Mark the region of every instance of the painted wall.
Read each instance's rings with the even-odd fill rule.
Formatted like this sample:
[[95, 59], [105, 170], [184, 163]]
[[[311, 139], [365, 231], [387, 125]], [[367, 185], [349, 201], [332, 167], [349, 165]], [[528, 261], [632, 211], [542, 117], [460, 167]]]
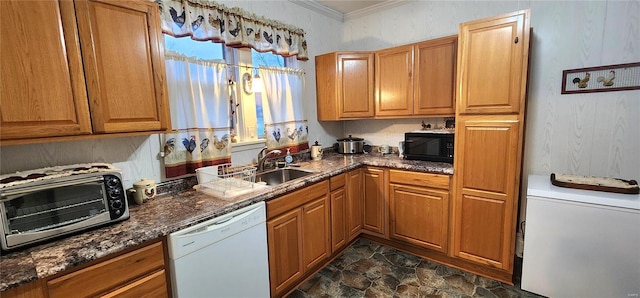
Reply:
[[[99, 162], [113, 163], [122, 169], [126, 187], [142, 178], [153, 179], [157, 181], [165, 181], [163, 164], [158, 155], [160, 151], [160, 136], [156, 134], [147, 137], [115, 138], [97, 140], [11, 146], [0, 146], [0, 174], [10, 173], [44, 167], [82, 163]], [[342, 135], [342, 122], [318, 123], [316, 113], [315, 68], [313, 57], [317, 55], [338, 50], [341, 43], [342, 23], [287, 1], [217, 1], [231, 7], [236, 6], [259, 15], [305, 29], [311, 59], [298, 65], [306, 71], [306, 85], [304, 98], [306, 115], [309, 122], [309, 141], [329, 145]], [[254, 161], [261, 146], [254, 144], [233, 149], [232, 163], [242, 164]]]

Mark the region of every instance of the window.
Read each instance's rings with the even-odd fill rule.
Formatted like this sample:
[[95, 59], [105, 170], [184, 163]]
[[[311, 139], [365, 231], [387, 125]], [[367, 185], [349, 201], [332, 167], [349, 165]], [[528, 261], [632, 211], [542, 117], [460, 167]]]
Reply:
[[193, 41], [190, 37], [176, 38], [165, 34], [165, 48], [168, 50], [174, 51], [185, 55], [189, 57], [196, 57], [205, 60], [213, 60], [224, 59], [223, 48], [223, 44], [210, 42], [201, 42]]
[[[188, 37], [177, 38], [164, 34], [166, 50], [177, 52], [185, 55], [189, 57], [194, 57], [205, 60], [215, 60], [224, 59], [228, 64], [249, 65], [256, 67], [264, 66], [269, 67], [297, 67], [297, 60], [294, 58], [288, 58], [268, 52], [264, 53], [260, 53], [252, 49], [249, 56], [249, 50], [245, 48], [235, 48], [227, 47], [221, 43], [195, 41]], [[242, 75], [248, 71], [241, 67], [233, 70], [237, 84], [240, 87], [236, 91], [237, 99], [240, 103], [240, 112], [246, 115], [237, 119], [239, 123], [236, 133], [241, 141], [248, 141], [265, 138], [264, 131], [264, 118], [262, 108], [262, 93], [257, 92], [250, 95], [242, 92]], [[256, 115], [253, 118], [253, 112], [242, 112], [243, 109], [250, 110], [255, 110]], [[250, 70], [251, 74], [255, 74], [258, 70]]]
[[[270, 52], [262, 53], [256, 51], [252, 49], [252, 65], [255, 67], [263, 66], [272, 67], [285, 67], [285, 59], [283, 56], [275, 55]], [[264, 122], [264, 118], [262, 104], [262, 93], [255, 93], [256, 115], [256, 125], [258, 138], [262, 139], [266, 137], [265, 136], [264, 129], [265, 129]]]

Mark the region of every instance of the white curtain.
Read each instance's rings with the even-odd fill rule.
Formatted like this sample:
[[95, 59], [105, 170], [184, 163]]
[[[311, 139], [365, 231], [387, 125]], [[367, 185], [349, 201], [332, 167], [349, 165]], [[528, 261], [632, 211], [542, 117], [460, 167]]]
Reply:
[[227, 66], [224, 61], [209, 61], [192, 58], [173, 52], [167, 52], [165, 58], [167, 77], [167, 82], [173, 132], [164, 135], [164, 160], [166, 177], [169, 178], [194, 173], [196, 168], [229, 162], [231, 154], [230, 137], [230, 114], [231, 110], [229, 78], [227, 71]]
[[303, 99], [303, 92], [305, 83], [304, 78], [304, 72], [301, 70], [285, 68], [260, 68], [260, 75], [264, 81], [263, 107], [265, 130], [266, 144], [269, 149], [281, 149], [285, 155], [288, 148], [293, 153], [308, 149], [308, 128], [307, 121], [304, 116]]

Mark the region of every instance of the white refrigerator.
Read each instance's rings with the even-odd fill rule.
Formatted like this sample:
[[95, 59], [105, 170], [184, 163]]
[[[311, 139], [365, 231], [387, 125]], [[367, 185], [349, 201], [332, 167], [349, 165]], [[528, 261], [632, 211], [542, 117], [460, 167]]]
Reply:
[[640, 195], [635, 195], [583, 190], [553, 186], [549, 176], [530, 175], [528, 181], [525, 234], [523, 258], [522, 289], [549, 297], [639, 297], [640, 291]]

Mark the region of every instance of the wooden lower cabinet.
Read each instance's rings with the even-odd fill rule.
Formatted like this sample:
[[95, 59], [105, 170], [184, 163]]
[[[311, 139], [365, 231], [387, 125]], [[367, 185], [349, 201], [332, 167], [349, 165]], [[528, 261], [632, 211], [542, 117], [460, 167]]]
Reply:
[[348, 238], [349, 242], [360, 234], [363, 226], [363, 178], [362, 169], [356, 169], [347, 173], [346, 190], [346, 214], [347, 212], [346, 221]]
[[332, 254], [344, 248], [345, 245], [358, 236], [361, 232], [363, 224], [363, 214], [362, 207], [363, 203], [362, 182], [362, 172], [359, 168], [349, 172], [335, 176], [330, 179], [331, 189], [331, 193], [330, 197], [331, 203], [331, 226]]
[[166, 282], [166, 274], [165, 270], [160, 270], [122, 288], [102, 296], [106, 298], [127, 297], [168, 297]]
[[449, 223], [449, 193], [450, 177], [446, 175], [441, 175], [395, 170], [389, 170], [390, 189], [389, 194], [389, 233], [391, 238], [444, 253], [448, 251]]
[[302, 217], [300, 207], [293, 210], [277, 218], [267, 222], [267, 229], [269, 254], [270, 282], [272, 295], [279, 293], [297, 281], [302, 275], [304, 271], [304, 267], [302, 257]]
[[390, 237], [420, 246], [436, 250], [445, 253], [447, 251], [449, 199], [448, 191], [430, 189], [425, 187], [418, 187], [395, 184], [391, 184], [390, 188], [389, 205], [390, 221], [389, 225]]
[[453, 205], [453, 255], [472, 262], [512, 272], [515, 241], [516, 213], [518, 202], [518, 190], [521, 159], [520, 143], [521, 125], [516, 116], [476, 116], [474, 117], [461, 117], [456, 132], [456, 156], [460, 157], [456, 162], [456, 171], [460, 172], [455, 181]]
[[384, 169], [367, 167], [363, 169], [363, 193], [364, 197], [363, 202], [363, 214], [364, 212], [363, 231], [366, 233], [371, 233], [377, 235], [386, 236], [386, 225], [385, 188], [385, 175]]
[[329, 197], [329, 181], [324, 181], [267, 202], [267, 230], [269, 258], [271, 296], [281, 296], [297, 284], [304, 275], [322, 264], [331, 254], [330, 208]]
[[331, 187], [330, 202], [331, 232], [331, 251], [332, 253], [340, 250], [346, 244], [348, 239], [347, 214], [347, 198], [345, 190], [345, 181], [347, 174], [341, 174], [330, 178], [330, 183]]
[[166, 261], [165, 246], [165, 241], [161, 240], [142, 246], [135, 250], [112, 257], [107, 257], [103, 260], [99, 259], [87, 266], [78, 270], [71, 269], [72, 272], [59, 274], [47, 279], [37, 280], [28, 284], [0, 293], [2, 297], [47, 297], [51, 298], [58, 297], [169, 297], [170, 291]]
[[316, 265], [320, 263], [331, 254], [330, 241], [330, 230], [329, 207], [328, 197], [326, 195], [312, 202], [307, 204], [302, 207], [302, 230], [303, 252], [305, 271], [311, 269]]

